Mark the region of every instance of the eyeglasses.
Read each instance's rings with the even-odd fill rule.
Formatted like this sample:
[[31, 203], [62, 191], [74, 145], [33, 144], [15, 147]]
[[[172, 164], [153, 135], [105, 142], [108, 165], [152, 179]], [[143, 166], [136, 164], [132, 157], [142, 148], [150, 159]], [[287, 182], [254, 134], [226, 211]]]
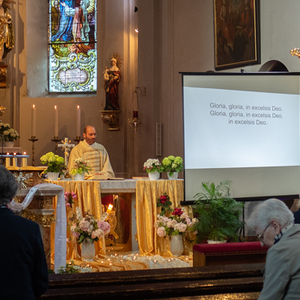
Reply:
[[267, 226], [262, 233], [257, 235], [258, 240], [263, 241], [264, 237], [264, 234], [265, 232], [271, 224], [271, 223], [267, 225]]

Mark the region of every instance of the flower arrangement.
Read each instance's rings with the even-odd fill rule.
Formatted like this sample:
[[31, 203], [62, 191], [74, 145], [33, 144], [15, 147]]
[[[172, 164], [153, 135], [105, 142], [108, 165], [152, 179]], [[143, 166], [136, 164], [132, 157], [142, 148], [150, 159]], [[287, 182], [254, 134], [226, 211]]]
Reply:
[[78, 158], [74, 160], [73, 169], [71, 170], [71, 174], [73, 175], [80, 174], [80, 175], [84, 173], [85, 172], [89, 174], [89, 171], [91, 171], [91, 169], [89, 165], [88, 166], [88, 161], [85, 161], [85, 160], [81, 158]]
[[172, 202], [170, 201], [170, 197], [165, 193], [158, 198], [157, 203], [157, 207], [161, 207], [161, 210], [160, 215], [162, 216], [170, 213], [174, 210], [171, 209]]
[[53, 152], [48, 152], [47, 154], [43, 155], [40, 159], [41, 163], [43, 164], [47, 164], [48, 166], [48, 168], [43, 173], [54, 172], [62, 174], [64, 172], [62, 172], [66, 167], [65, 163], [64, 158], [54, 154]]
[[87, 212], [83, 218], [79, 207], [76, 207], [76, 214], [71, 218], [72, 224], [70, 230], [72, 234], [77, 240], [79, 244], [89, 240], [97, 241], [105, 235], [110, 234], [110, 224], [105, 221], [107, 214], [103, 214], [101, 220], [97, 220], [93, 215]]
[[77, 197], [76, 193], [72, 192], [65, 192], [64, 195], [66, 206], [67, 207], [72, 207], [72, 204], [74, 204], [74, 201], [72, 200], [77, 199]]
[[184, 209], [179, 208], [175, 208], [173, 212], [171, 217], [168, 217], [159, 215], [157, 216], [157, 220], [154, 225], [155, 229], [156, 227], [156, 232], [158, 236], [163, 237], [174, 235], [179, 235], [179, 234], [183, 235], [187, 232], [192, 232], [196, 235], [195, 228], [195, 224], [199, 221], [195, 218], [190, 218], [184, 210]]
[[170, 172], [171, 177], [173, 173], [174, 172], [181, 172], [183, 169], [183, 159], [179, 156], [176, 157], [172, 155], [169, 156], [164, 158], [162, 162], [163, 171], [166, 172]]
[[143, 170], [146, 170], [147, 173], [156, 172], [156, 171], [160, 173], [163, 171], [161, 164], [158, 159], [153, 159], [149, 158], [144, 164], [143, 166]]
[[13, 141], [20, 137], [18, 133], [15, 129], [11, 128], [9, 123], [2, 123], [1, 121], [0, 126], [0, 135], [2, 135], [5, 142], [6, 141]]

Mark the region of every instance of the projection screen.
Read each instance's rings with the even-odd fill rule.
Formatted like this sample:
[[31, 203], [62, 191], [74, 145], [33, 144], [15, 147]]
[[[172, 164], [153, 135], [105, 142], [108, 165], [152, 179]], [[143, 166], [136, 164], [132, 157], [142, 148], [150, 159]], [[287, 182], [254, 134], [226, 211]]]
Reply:
[[232, 181], [231, 196], [236, 197], [250, 197], [299, 194], [300, 186], [300, 137], [299, 132], [300, 104], [299, 87], [300, 73], [182, 73], [183, 97], [184, 153], [185, 200], [189, 201], [194, 200], [194, 195], [200, 191], [201, 182], [213, 181], [217, 183], [223, 180], [227, 179]]

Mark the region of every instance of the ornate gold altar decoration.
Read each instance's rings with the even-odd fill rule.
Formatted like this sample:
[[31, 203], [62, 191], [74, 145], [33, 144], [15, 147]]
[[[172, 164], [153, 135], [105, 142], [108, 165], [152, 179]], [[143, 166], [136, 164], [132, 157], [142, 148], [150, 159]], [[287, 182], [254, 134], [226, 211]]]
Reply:
[[110, 204], [109, 205], [106, 212], [107, 216], [105, 220], [110, 224], [110, 234], [105, 237], [105, 244], [110, 247], [112, 240], [109, 238], [111, 234], [115, 239], [118, 239], [119, 237], [115, 230], [117, 226], [117, 222], [116, 213], [117, 212], [113, 211], [113, 206], [114, 205]]

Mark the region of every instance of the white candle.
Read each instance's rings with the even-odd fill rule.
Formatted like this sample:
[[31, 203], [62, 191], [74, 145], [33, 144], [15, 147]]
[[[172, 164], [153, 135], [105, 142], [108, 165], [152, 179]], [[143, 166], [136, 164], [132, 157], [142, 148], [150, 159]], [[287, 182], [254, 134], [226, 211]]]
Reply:
[[32, 110], [32, 117], [31, 130], [31, 134], [34, 138], [36, 135], [36, 108], [34, 104], [33, 103]]
[[56, 105], [54, 107], [55, 112], [54, 125], [54, 136], [57, 137], [58, 137], [58, 109]]
[[[27, 158], [22, 158], [22, 166], [25, 167], [27, 166]], [[24, 152], [23, 155], [26, 155], [26, 152]]]
[[16, 153], [12, 154], [14, 155], [13, 160], [13, 166], [16, 167], [17, 167], [17, 157], [15, 157], [16, 155]]
[[76, 136], [79, 137], [80, 135], [81, 115], [80, 107], [78, 104], [77, 109], [77, 129], [76, 134], [77, 132]]
[[[8, 156], [5, 161], [5, 163], [6, 167], [10, 167], [10, 159]], [[9, 155], [9, 153], [6, 154]]]

